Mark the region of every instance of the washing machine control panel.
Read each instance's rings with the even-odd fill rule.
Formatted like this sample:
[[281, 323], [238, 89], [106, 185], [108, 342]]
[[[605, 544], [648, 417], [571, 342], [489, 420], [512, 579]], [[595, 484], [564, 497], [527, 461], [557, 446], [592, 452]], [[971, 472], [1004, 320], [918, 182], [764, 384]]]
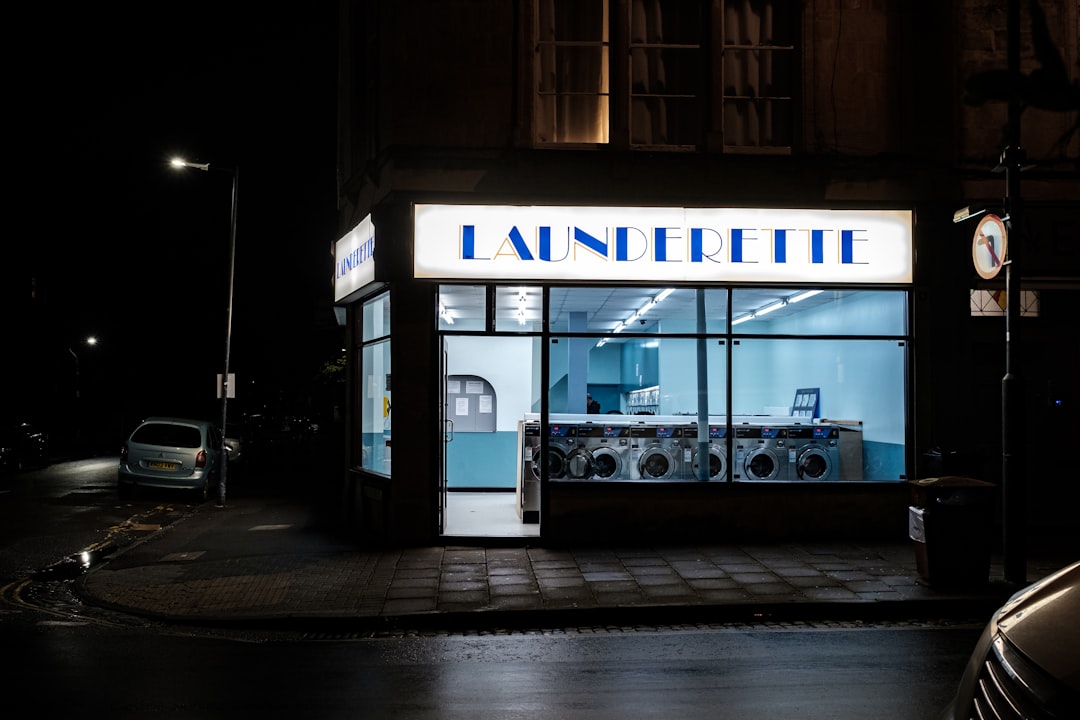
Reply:
[[819, 426], [814, 428], [812, 436], [816, 439], [834, 439], [839, 437], [839, 430], [834, 427], [823, 427]]
[[796, 439], [805, 440], [809, 439], [827, 442], [831, 446], [836, 446], [839, 438], [839, 429], [834, 426], [811, 426], [797, 425], [788, 428], [788, 436], [794, 440]]

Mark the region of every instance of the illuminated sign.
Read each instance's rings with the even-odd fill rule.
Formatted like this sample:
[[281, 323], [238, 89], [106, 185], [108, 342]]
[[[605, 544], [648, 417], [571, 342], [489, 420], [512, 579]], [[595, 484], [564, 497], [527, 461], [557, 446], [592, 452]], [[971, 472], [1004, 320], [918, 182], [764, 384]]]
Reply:
[[740, 282], [911, 283], [913, 278], [913, 215], [912, 211], [776, 209], [429, 205], [419, 204], [414, 207], [414, 273], [417, 278], [530, 280]]
[[374, 281], [375, 277], [374, 247], [375, 243], [375, 230], [369, 215], [351, 231], [336, 242], [334, 253], [335, 264], [334, 285], [334, 302], [339, 302], [354, 292]]

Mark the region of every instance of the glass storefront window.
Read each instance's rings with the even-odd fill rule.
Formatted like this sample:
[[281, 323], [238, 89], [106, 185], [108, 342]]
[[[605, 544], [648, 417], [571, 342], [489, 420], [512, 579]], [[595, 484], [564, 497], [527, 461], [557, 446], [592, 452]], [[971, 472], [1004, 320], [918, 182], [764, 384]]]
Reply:
[[[697, 417], [699, 413], [709, 416], [723, 416], [726, 412], [726, 357], [722, 340], [683, 338], [619, 338], [601, 345], [598, 337], [576, 337], [556, 336], [551, 338], [550, 357], [549, 406], [551, 413], [596, 413], [614, 415], [672, 415]], [[587, 403], [589, 396], [600, 405], [590, 410]]]
[[535, 286], [500, 286], [495, 288], [495, 330], [499, 332], [519, 332], [523, 333], [538, 332], [542, 330], [542, 288]]
[[361, 348], [358, 387], [360, 418], [360, 465], [363, 469], [388, 476], [391, 472], [391, 346], [389, 338], [390, 328], [390, 302], [389, 293], [384, 293], [363, 303], [361, 336], [364, 340]]
[[[552, 288], [548, 327], [553, 332], [586, 332], [602, 334], [637, 333], [698, 333], [698, 290], [658, 287], [608, 288], [586, 287]], [[704, 290], [706, 316], [709, 332], [723, 332], [726, 328], [726, 291]]]
[[[770, 437], [737, 433], [736, 453], [745, 461], [737, 480], [902, 480], [905, 475], [905, 390], [906, 344], [903, 340], [803, 339], [745, 339], [736, 341], [732, 349], [732, 426], [763, 426], [783, 431]], [[773, 445], [781, 464], [779, 476], [771, 477], [749, 471], [749, 453], [761, 445]], [[803, 448], [816, 441], [827, 455], [811, 467], [798, 456]]]
[[470, 331], [481, 332], [487, 330], [487, 316], [486, 285], [447, 285], [439, 285], [438, 299], [439, 331], [469, 332]]
[[[491, 343], [461, 366], [473, 373], [493, 357], [511, 357], [508, 334], [534, 335], [531, 356], [493, 365], [493, 369], [522, 368], [519, 384], [500, 378], [500, 387], [526, 388], [519, 401], [498, 407], [514, 414], [514, 422], [534, 423], [545, 406], [550, 434], [546, 464], [549, 481], [710, 481], [719, 482], [899, 481], [906, 477], [908, 291], [900, 289], [696, 288], [656, 286], [482, 286], [440, 285], [440, 299], [455, 319], [439, 326], [449, 337], [460, 331], [489, 333]], [[541, 357], [547, 353], [547, 376], [540, 378]], [[526, 463], [539, 462], [518, 447]]]
[[907, 332], [907, 293], [902, 291], [874, 290], [796, 290], [789, 288], [754, 288], [750, 289], [735, 289], [732, 293], [732, 325], [734, 334], [769, 335], [843, 335], [905, 336]]
[[388, 291], [364, 302], [362, 306], [362, 341], [366, 342], [389, 336], [391, 327], [390, 318], [390, 297]]

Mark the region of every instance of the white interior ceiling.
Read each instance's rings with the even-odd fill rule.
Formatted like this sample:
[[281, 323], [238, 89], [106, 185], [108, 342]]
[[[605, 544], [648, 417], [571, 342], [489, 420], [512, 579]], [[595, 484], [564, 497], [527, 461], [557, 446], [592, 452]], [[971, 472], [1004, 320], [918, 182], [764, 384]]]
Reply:
[[[586, 332], [607, 333], [659, 295], [666, 287], [594, 287], [564, 287], [552, 289], [551, 322], [553, 328], [568, 328], [568, 314], [572, 311], [585, 311], [587, 318]], [[484, 318], [485, 295], [484, 286], [444, 285], [440, 287], [439, 302], [457, 323], [468, 325]], [[516, 319], [519, 311], [524, 311], [528, 323], [538, 322], [541, 316], [542, 292], [540, 286], [519, 286], [509, 285], [500, 287], [497, 293], [496, 317], [500, 319]], [[683, 319], [696, 316], [696, 291], [692, 289], [678, 289], [644, 314], [645, 324], [633, 329], [646, 333], [658, 321], [676, 317]], [[790, 288], [739, 288], [734, 291], [731, 316], [736, 318], [801, 292]], [[835, 301], [847, 293], [829, 290], [795, 304], [785, 305], [774, 311], [771, 318], [777, 318], [814, 309]], [[711, 305], [724, 295], [723, 291], [714, 291]]]

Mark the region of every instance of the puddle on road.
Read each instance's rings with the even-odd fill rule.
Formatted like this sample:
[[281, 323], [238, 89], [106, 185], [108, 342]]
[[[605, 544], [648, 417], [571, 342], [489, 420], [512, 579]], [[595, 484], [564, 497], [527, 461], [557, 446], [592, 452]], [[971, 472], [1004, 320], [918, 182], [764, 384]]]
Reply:
[[62, 580], [71, 580], [80, 576], [99, 563], [104, 561], [114, 552], [115, 548], [110, 546], [96, 549], [83, 551], [69, 556], [50, 566], [31, 574], [32, 579], [39, 581]]

